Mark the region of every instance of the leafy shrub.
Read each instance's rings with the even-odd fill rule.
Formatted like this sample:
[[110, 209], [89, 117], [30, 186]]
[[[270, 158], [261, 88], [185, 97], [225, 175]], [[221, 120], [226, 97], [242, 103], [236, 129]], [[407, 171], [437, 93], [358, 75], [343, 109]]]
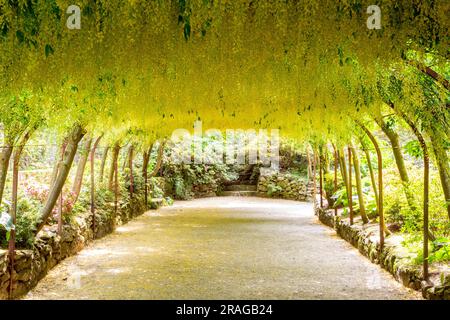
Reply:
[[273, 197], [280, 196], [283, 191], [283, 189], [281, 186], [277, 185], [272, 182], [270, 182], [267, 186], [267, 194], [269, 197]]
[[[13, 227], [16, 233], [16, 246], [20, 248], [29, 248], [32, 246], [34, 239], [35, 227], [40, 216], [40, 210], [42, 206], [38, 201], [23, 197], [19, 197], [17, 205], [16, 224], [13, 226], [9, 225], [9, 227], [3, 223], [0, 223], [0, 239], [2, 247], [7, 247], [7, 243], [9, 238], [9, 230]], [[4, 205], [2, 211], [3, 222], [8, 217], [7, 213], [10, 209], [9, 205]]]

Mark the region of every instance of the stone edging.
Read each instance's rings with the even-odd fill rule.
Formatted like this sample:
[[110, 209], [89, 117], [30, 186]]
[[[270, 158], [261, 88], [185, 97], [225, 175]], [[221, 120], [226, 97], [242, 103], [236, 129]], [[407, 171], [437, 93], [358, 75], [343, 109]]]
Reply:
[[[92, 216], [88, 211], [76, 218], [76, 224], [71, 225], [67, 224], [63, 226], [63, 230], [61, 236], [57, 234], [55, 226], [53, 226], [40, 232], [34, 243], [34, 248], [29, 250], [16, 250], [14, 269], [14, 285], [13, 298], [17, 298], [25, 294], [30, 290], [55, 266], [67, 257], [74, 255], [80, 251], [88, 244], [94, 240], [100, 238], [114, 231], [116, 226], [123, 224], [135, 217], [145, 213], [145, 208], [144, 201], [137, 199], [131, 203], [127, 203], [124, 207], [119, 206], [119, 211], [117, 217], [107, 216], [101, 216], [97, 215], [97, 223], [95, 239], [91, 227]], [[8, 252], [5, 250], [0, 250], [0, 299], [8, 299], [8, 290], [10, 279], [10, 274], [8, 268]]]
[[450, 300], [450, 275], [441, 275], [440, 283], [436, 284], [431, 284], [424, 282], [420, 266], [414, 266], [409, 263], [408, 254], [397, 245], [399, 239], [392, 235], [386, 239], [384, 248], [379, 255], [380, 250], [378, 233], [378, 225], [373, 223], [365, 225], [358, 223], [350, 225], [348, 221], [339, 217], [335, 217], [333, 211], [329, 211], [315, 207], [315, 213], [321, 222], [326, 225], [336, 230], [338, 235], [358, 249], [360, 253], [367, 257], [374, 263], [378, 264], [392, 274], [396, 280], [405, 286], [412, 289], [421, 291], [424, 298], [429, 299]]

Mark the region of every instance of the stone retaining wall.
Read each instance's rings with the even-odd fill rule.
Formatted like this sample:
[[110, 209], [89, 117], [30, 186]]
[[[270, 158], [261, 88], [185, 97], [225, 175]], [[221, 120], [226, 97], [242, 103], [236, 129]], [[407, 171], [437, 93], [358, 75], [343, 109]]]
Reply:
[[385, 245], [380, 254], [380, 249], [378, 231], [378, 224], [372, 223], [364, 225], [358, 220], [351, 226], [347, 219], [342, 219], [338, 216], [334, 217], [334, 210], [327, 211], [316, 207], [316, 214], [321, 222], [330, 227], [334, 228], [339, 236], [350, 243], [360, 251], [360, 253], [367, 257], [374, 263], [379, 264], [393, 275], [395, 279], [405, 286], [415, 290], [421, 290], [425, 299], [439, 299], [450, 300], [450, 274], [438, 269], [432, 270], [430, 269], [430, 273], [434, 273], [430, 283], [423, 281], [421, 266], [413, 265], [410, 262], [411, 255], [401, 246], [402, 237], [397, 235], [391, 235], [385, 239]]
[[292, 200], [305, 201], [310, 200], [312, 193], [312, 188], [304, 181], [298, 177], [290, 174], [274, 173], [264, 173], [262, 171], [258, 181], [257, 187], [258, 195], [264, 197], [269, 197], [287, 199]]
[[[25, 294], [31, 289], [57, 264], [64, 259], [75, 254], [84, 248], [87, 244], [93, 240], [93, 232], [91, 228], [92, 216], [88, 211], [84, 214], [76, 217], [76, 223], [69, 225], [64, 225], [61, 236], [56, 233], [56, 226], [46, 227], [39, 234], [34, 243], [34, 248], [30, 250], [16, 250], [14, 268], [14, 286], [13, 297], [19, 297]], [[137, 198], [130, 203], [122, 204], [119, 208], [118, 214], [115, 218], [111, 215], [96, 215], [96, 220], [97, 224], [95, 238], [100, 238], [114, 231], [116, 226], [126, 223], [131, 219], [145, 212], [145, 205], [143, 200]], [[10, 280], [10, 273], [8, 269], [8, 252], [5, 250], [0, 250], [0, 299], [7, 299]], [[113, 204], [110, 204], [111, 208], [113, 213]]]

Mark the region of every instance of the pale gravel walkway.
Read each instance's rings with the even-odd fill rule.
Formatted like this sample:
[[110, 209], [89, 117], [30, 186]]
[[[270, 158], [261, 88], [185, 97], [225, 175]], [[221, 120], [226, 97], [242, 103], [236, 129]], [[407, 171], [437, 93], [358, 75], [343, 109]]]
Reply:
[[310, 204], [291, 201], [254, 198], [219, 197], [182, 202], [177, 202], [172, 206], [149, 212], [120, 228], [113, 234], [97, 241], [77, 255], [67, 259], [53, 269], [25, 298], [32, 299], [417, 299], [419, 295], [396, 282], [390, 274], [370, 262], [347, 243], [334, 235], [334, 231], [317, 223]]

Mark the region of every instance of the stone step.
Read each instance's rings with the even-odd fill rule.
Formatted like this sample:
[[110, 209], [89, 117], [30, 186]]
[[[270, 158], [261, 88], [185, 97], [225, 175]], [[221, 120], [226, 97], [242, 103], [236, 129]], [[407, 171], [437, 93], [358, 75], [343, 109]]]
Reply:
[[257, 196], [258, 192], [256, 191], [223, 191], [221, 194], [221, 196], [227, 196], [244, 197], [248, 197]]
[[244, 184], [239, 184], [237, 185], [229, 185], [225, 187], [225, 191], [255, 191], [257, 190], [257, 186], [256, 185]]

